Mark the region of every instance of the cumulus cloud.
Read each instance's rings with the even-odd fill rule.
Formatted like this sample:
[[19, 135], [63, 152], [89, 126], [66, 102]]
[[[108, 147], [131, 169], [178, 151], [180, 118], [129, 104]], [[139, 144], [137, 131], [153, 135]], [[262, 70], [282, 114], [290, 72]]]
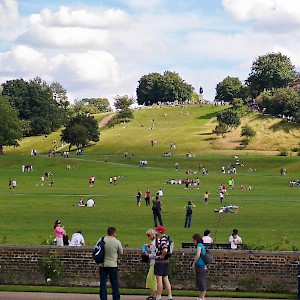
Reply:
[[276, 32], [281, 31], [300, 31], [297, 27], [292, 26], [300, 26], [300, 1], [296, 0], [266, 0], [262, 1], [258, 0], [245, 1], [241, 0], [222, 0], [222, 2], [224, 9], [230, 16], [236, 20], [245, 22], [246, 21], [255, 21], [256, 23], [255, 27], [258, 27], [262, 30], [276, 30]]
[[19, 17], [18, 10], [18, 4], [16, 0], [0, 0], [0, 29], [6, 28], [10, 26], [10, 24], [15, 22], [18, 21]]

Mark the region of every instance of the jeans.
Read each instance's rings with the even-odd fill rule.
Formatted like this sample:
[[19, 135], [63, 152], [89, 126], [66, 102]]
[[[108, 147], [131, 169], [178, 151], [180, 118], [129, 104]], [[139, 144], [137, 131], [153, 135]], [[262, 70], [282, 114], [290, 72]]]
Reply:
[[186, 214], [185, 222], [184, 226], [186, 229], [186, 227], [190, 228], [192, 218], [192, 214]]
[[110, 281], [112, 289], [112, 299], [115, 300], [120, 300], [119, 288], [118, 273], [118, 268], [116, 267], [101, 267], [99, 268], [100, 278], [100, 292], [99, 292], [101, 300], [107, 300], [107, 285], [106, 287], [107, 276], [109, 276]]

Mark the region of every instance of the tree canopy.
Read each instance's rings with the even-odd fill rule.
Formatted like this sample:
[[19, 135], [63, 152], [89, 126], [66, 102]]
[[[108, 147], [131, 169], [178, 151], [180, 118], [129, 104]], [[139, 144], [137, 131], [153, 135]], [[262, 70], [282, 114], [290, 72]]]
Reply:
[[232, 103], [233, 99], [236, 98], [243, 98], [244, 95], [245, 97], [245, 91], [246, 87], [243, 86], [239, 78], [237, 77], [233, 77], [227, 76], [223, 81], [219, 82], [216, 87], [216, 94], [215, 98], [220, 101], [224, 101], [227, 102]]
[[14, 146], [18, 145], [18, 140], [22, 140], [21, 123], [18, 118], [18, 115], [16, 111], [11, 105], [9, 102], [8, 97], [2, 96], [0, 94], [0, 155], [3, 154], [3, 147], [6, 146]]
[[59, 83], [54, 83], [50, 86], [45, 83], [47, 82], [40, 80], [42, 79], [38, 77], [27, 82], [23, 78], [6, 81], [2, 86], [3, 87], [2, 94], [8, 96], [11, 104], [17, 111], [19, 119], [24, 122], [26, 130], [24, 131], [24, 135], [35, 135], [49, 133], [56, 130], [66, 121], [68, 113], [67, 108], [69, 104], [67, 100], [66, 92]]
[[264, 55], [260, 56], [253, 62], [250, 74], [246, 81], [249, 86], [253, 96], [257, 96], [266, 89], [266, 91], [278, 88], [282, 88], [287, 87], [289, 83], [293, 82], [297, 78], [296, 74], [295, 67], [292, 63], [289, 57], [284, 55], [280, 53], [271, 53]]
[[85, 114], [89, 113], [91, 114], [102, 113], [111, 111], [109, 100], [105, 98], [84, 98], [80, 100], [75, 100], [74, 105], [73, 103], [72, 107], [77, 115], [81, 113]]
[[143, 105], [151, 105], [155, 103], [162, 102], [173, 102], [176, 100], [183, 102], [187, 100], [191, 100], [193, 92], [193, 87], [185, 82], [178, 74], [174, 72], [166, 71], [163, 75], [156, 73], [151, 73], [147, 75], [142, 76], [140, 80], [136, 91], [137, 95], [137, 100], [138, 104]]
[[99, 133], [98, 124], [94, 117], [86, 115], [80, 114], [73, 118], [68, 121], [66, 128], [62, 130], [61, 136], [61, 140], [66, 142], [72, 145], [76, 145], [77, 147], [82, 146], [86, 146], [90, 140], [95, 142], [99, 141]]

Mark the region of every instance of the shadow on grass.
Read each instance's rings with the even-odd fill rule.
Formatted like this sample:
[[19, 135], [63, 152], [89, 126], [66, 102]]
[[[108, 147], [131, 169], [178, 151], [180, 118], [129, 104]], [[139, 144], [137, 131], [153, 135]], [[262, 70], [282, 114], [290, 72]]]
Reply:
[[283, 120], [281, 120], [281, 121], [269, 127], [271, 128], [268, 129], [273, 130], [273, 132], [279, 131], [281, 130], [287, 133], [291, 132], [289, 131], [295, 129], [299, 129], [300, 125], [296, 123], [288, 123], [287, 121]]
[[196, 119], [209, 119], [213, 118], [217, 116], [218, 112], [214, 112], [216, 113], [208, 113], [208, 114], [197, 117]]

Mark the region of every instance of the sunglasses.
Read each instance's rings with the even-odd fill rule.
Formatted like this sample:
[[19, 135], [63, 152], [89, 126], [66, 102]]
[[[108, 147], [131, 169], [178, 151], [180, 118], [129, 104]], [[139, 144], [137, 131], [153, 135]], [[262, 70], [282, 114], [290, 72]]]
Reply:
[[148, 237], [152, 235], [150, 234], [146, 234]]

